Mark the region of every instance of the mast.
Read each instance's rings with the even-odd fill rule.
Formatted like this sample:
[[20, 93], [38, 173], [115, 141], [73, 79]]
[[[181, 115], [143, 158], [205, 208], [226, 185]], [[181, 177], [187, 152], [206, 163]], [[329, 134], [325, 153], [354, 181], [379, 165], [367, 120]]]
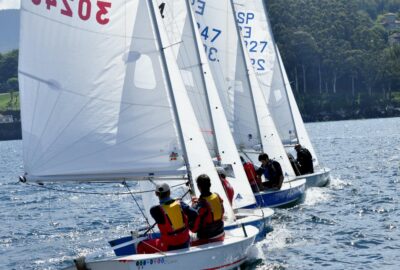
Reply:
[[[201, 78], [202, 82], [205, 87], [205, 95], [207, 102], [207, 108], [209, 116], [211, 119], [211, 126], [214, 133], [213, 139], [216, 147], [217, 157], [219, 163], [220, 151], [215, 134], [215, 125], [210, 106], [210, 101], [209, 97], [207, 84], [204, 76], [205, 72], [203, 66], [204, 65], [201, 59], [199, 48], [200, 47], [196, 46], [196, 56], [198, 60], [199, 63], [199, 67], [202, 75]], [[188, 1], [190, 0], [185, 0], [186, 7], [187, 11], [187, 15], [189, 19], [191, 28], [194, 35], [194, 39], [196, 44], [198, 44], [197, 35], [194, 33], [196, 33], [196, 29], [194, 23], [190, 5]]]
[[167, 78], [167, 82], [168, 90], [173, 109], [174, 114], [176, 121], [177, 129], [179, 134], [179, 138], [184, 155], [183, 157], [186, 165], [188, 176], [189, 182], [193, 190], [193, 181], [188, 158], [186, 146], [183, 138], [183, 134], [181, 124], [179, 120], [179, 117], [176, 104], [175, 97], [172, 91], [172, 87], [170, 74], [166, 60], [163, 44], [162, 44], [160, 32], [156, 17], [153, 1], [151, 0], [146, 0], [149, 4], [150, 10], [150, 15], [156, 35], [158, 44], [160, 51], [162, 61], [162, 65], [164, 69]]
[[[287, 100], [289, 100], [287, 87], [284, 78], [283, 72], [281, 67], [283, 64], [281, 65], [281, 60], [279, 56], [278, 58], [278, 53], [275, 40], [272, 29], [271, 23], [270, 21], [268, 12], [266, 8], [266, 5], [263, 0], [262, 3], [265, 15], [266, 15], [266, 19], [268, 23], [268, 27], [272, 41], [276, 57], [278, 62], [280, 75], [282, 79], [285, 89], [285, 93]], [[296, 135], [296, 139], [299, 144], [299, 137], [298, 135], [296, 123], [293, 117], [293, 111], [290, 102], [288, 103], [291, 117], [294, 124], [294, 131]]]

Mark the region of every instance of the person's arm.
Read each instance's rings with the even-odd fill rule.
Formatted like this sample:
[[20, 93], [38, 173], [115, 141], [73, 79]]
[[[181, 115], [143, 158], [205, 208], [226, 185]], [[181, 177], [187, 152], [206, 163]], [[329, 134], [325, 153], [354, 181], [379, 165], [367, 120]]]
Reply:
[[163, 217], [163, 213], [161, 211], [160, 206], [154, 206], [150, 209], [150, 213], [153, 218], [156, 222], [158, 224], [164, 224], [165, 221]]
[[198, 212], [196, 210], [185, 203], [181, 201], [181, 206], [184, 213], [188, 218], [188, 221], [189, 229], [193, 227], [195, 222], [198, 215]]
[[194, 222], [192, 227], [189, 229], [193, 232], [196, 233], [199, 229], [203, 222], [203, 220], [206, 214], [207, 214], [207, 210], [206, 207], [203, 207], [201, 202], [198, 202], [197, 205], [196, 209], [198, 214]]

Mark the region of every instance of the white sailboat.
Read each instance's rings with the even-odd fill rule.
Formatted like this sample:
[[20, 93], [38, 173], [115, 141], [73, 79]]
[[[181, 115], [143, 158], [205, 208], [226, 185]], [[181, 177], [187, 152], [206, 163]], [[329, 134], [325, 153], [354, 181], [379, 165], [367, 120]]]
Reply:
[[[153, 1], [132, 0], [128, 1], [98, 2], [96, 6], [86, 1], [74, 2], [52, 2], [36, 0], [23, 2], [21, 9], [21, 29], [19, 71], [21, 95], [24, 159], [25, 174], [20, 180], [45, 184], [49, 183], [105, 181], [109, 182], [180, 179], [187, 178], [191, 180], [204, 172], [214, 179], [212, 189], [223, 197], [227, 221], [234, 220], [234, 214], [220, 182], [207, 147], [199, 127], [176, 62], [174, 54], [161, 22], [161, 16]], [[230, 231], [224, 242], [170, 252], [114, 258], [92, 263], [81, 262], [66, 269], [133, 269], [145, 265], [149, 269], [183, 269], [193, 267], [193, 260], [199, 261], [199, 268], [230, 269], [242, 264], [247, 257], [247, 252], [259, 230], [248, 225], [244, 229]], [[215, 257], [216, 252], [230, 255]]]
[[241, 41], [239, 32], [236, 26], [233, 8], [231, 1], [217, 1], [213, 2], [195, 1], [191, 4], [195, 15], [214, 79], [237, 147], [242, 154], [252, 158], [258, 158], [258, 154], [265, 151], [271, 158], [280, 162], [285, 173], [286, 182], [279, 191], [262, 192], [256, 195], [257, 203], [263, 206], [273, 207], [291, 204], [299, 200], [304, 193], [304, 180], [288, 182], [296, 176], [290, 164], [267, 107], [256, 77], [250, 66], [250, 61]]
[[307, 133], [296, 102], [278, 49], [274, 39], [270, 22], [268, 16], [267, 10], [263, 1], [253, 0], [235, 0], [235, 5], [237, 13], [237, 23], [243, 29], [242, 35], [251, 59], [265, 98], [283, 144], [289, 152], [296, 144], [300, 144], [308, 149], [311, 153], [313, 157], [314, 169], [314, 173], [300, 176], [306, 179], [308, 187], [315, 186], [319, 187], [327, 185], [330, 178], [329, 174], [330, 170], [320, 165], [316, 153]]

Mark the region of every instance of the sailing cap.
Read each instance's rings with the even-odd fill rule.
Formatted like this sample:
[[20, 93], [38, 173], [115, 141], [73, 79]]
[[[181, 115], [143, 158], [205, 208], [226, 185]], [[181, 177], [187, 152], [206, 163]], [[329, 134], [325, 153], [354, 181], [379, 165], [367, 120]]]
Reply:
[[168, 184], [164, 183], [160, 184], [157, 184], [155, 190], [156, 192], [160, 193], [164, 193], [170, 191], [170, 188]]

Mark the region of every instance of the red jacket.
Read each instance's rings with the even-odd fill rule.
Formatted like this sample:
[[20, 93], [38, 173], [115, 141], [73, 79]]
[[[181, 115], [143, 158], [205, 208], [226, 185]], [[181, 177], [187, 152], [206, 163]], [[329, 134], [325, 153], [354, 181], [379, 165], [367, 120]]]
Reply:
[[253, 185], [261, 184], [261, 182], [259, 178], [258, 179], [257, 174], [256, 172], [253, 164], [249, 162], [247, 162], [243, 164], [248, 180], [252, 186]]
[[220, 177], [222, 184], [224, 188], [226, 194], [231, 205], [232, 205], [234, 196], [234, 190], [232, 186], [231, 186], [229, 182], [226, 178]]

